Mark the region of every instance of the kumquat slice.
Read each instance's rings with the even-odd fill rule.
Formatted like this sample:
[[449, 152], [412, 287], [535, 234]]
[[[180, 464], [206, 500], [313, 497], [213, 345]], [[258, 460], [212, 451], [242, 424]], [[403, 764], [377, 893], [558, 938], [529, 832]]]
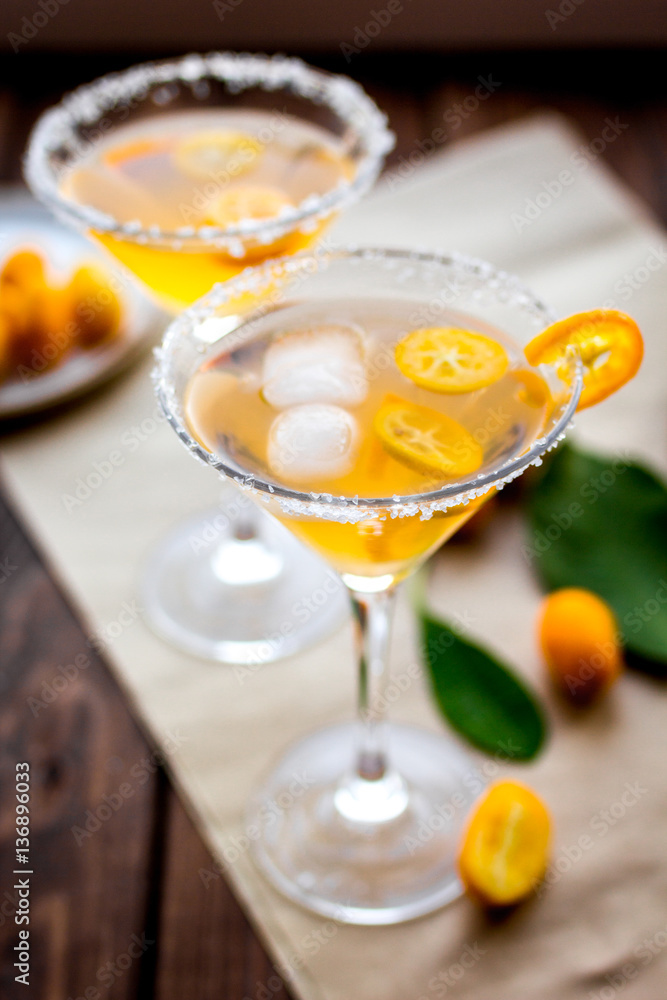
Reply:
[[486, 387], [501, 378], [510, 363], [503, 345], [490, 338], [478, 333], [453, 327], [434, 327], [414, 330], [395, 346], [395, 361], [402, 374], [421, 387], [440, 393], [465, 393]]
[[169, 149], [170, 142], [167, 138], [159, 137], [150, 137], [133, 141], [110, 149], [103, 153], [102, 159], [106, 166], [114, 168], [121, 167], [129, 161], [153, 155], [158, 155], [165, 152]]
[[233, 172], [234, 177], [253, 166], [262, 151], [262, 144], [251, 135], [242, 132], [210, 130], [196, 133], [185, 138], [174, 148], [173, 157], [175, 166], [187, 176], [195, 180], [214, 179], [219, 172]]
[[581, 410], [598, 403], [615, 392], [633, 377], [639, 369], [643, 355], [643, 341], [639, 328], [632, 318], [620, 311], [608, 309], [599, 309], [575, 314], [552, 325], [531, 340], [525, 349], [525, 356], [531, 365], [549, 364], [556, 365], [565, 357], [567, 351], [577, 350], [584, 367], [583, 388], [577, 409]]
[[286, 208], [292, 206], [292, 202], [279, 190], [263, 185], [244, 184], [231, 187], [224, 191], [210, 203], [207, 215], [211, 224], [224, 227], [230, 227], [247, 220], [275, 219]]
[[548, 862], [551, 823], [548, 811], [539, 797], [527, 787], [515, 781], [503, 780], [492, 785], [475, 808], [467, 828], [459, 855], [459, 869], [462, 880], [468, 891], [487, 905], [497, 907], [513, 905], [528, 895], [545, 874]]
[[455, 420], [436, 410], [408, 402], [390, 393], [385, 399], [374, 419], [374, 429], [384, 447], [394, 458], [418, 472], [445, 477], [461, 477], [470, 475], [482, 465], [484, 451], [469, 431]]

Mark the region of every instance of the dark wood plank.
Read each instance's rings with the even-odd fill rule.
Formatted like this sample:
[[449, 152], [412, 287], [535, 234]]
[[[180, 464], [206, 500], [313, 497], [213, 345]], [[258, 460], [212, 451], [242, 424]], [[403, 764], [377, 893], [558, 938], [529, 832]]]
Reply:
[[8, 176], [11, 169], [11, 162], [15, 154], [15, 149], [10, 136], [16, 101], [15, 93], [6, 88], [0, 88], [0, 176], [4, 177]]
[[363, 81], [366, 90], [388, 117], [390, 125], [396, 137], [396, 145], [386, 158], [385, 169], [390, 169], [397, 164], [402, 156], [407, 156], [415, 148], [415, 144], [425, 133], [424, 101], [420, 95], [393, 87], [383, 82]]
[[536, 99], [507, 88], [502, 76], [493, 70], [493, 61], [488, 59], [479, 61], [480, 72], [468, 80], [449, 80], [433, 89], [427, 99], [427, 126], [429, 135], [441, 130], [447, 136], [440, 142], [442, 146], [456, 142], [492, 127], [506, 123], [529, 113], [538, 103]]
[[289, 994], [233, 896], [218, 866], [214, 862], [180, 801], [172, 793], [165, 819], [165, 855], [163, 892], [159, 926], [160, 958], [155, 995], [162, 1000], [181, 1000], [186, 996], [199, 1000], [218, 1000], [223, 995], [232, 998], [270, 996], [272, 1000], [287, 1000]]
[[30, 934], [33, 996], [56, 1000], [83, 995], [87, 987], [99, 987], [110, 998], [135, 997], [143, 955], [122, 970], [117, 966], [106, 972], [107, 963], [125, 963], [132, 936], [144, 934], [151, 886], [147, 878], [154, 821], [155, 774], [143, 786], [129, 772], [151, 752], [145, 739], [130, 716], [119, 689], [101, 660], [88, 648], [82, 629], [7, 505], [0, 504], [0, 557], [8, 577], [0, 586], [0, 746], [0, 884], [5, 906], [0, 931], [0, 953], [3, 957], [0, 996], [18, 995], [11, 960], [18, 929], [13, 921], [13, 871], [15, 867], [14, 788], [16, 762], [28, 761], [31, 769], [31, 903]]

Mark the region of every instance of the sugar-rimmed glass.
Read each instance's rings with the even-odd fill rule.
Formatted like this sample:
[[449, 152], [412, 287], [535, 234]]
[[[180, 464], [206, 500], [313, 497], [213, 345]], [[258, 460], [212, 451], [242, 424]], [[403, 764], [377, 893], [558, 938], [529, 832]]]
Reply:
[[[67, 224], [81, 230], [122, 261], [169, 312], [176, 313], [209, 290], [214, 281], [228, 279], [251, 263], [287, 250], [301, 249], [318, 240], [329, 222], [370, 190], [394, 141], [385, 116], [357, 84], [345, 77], [317, 70], [292, 57], [213, 52], [135, 66], [78, 88], [42, 115], [32, 131], [25, 159], [25, 177], [34, 194]], [[187, 224], [168, 230], [136, 220], [123, 221], [63, 193], [62, 179], [117, 129], [170, 112], [212, 108], [277, 111], [324, 129], [341, 148], [353, 167], [353, 174], [322, 194], [313, 194], [271, 219], [242, 220], [232, 227]], [[190, 653], [225, 662], [262, 663], [293, 653], [326, 633], [340, 621], [347, 605], [339, 592], [303, 624], [290, 613], [304, 579], [314, 591], [328, 579], [322, 562], [296, 544], [282, 529], [231, 493], [224, 494], [220, 507], [177, 526], [156, 550], [146, 569], [142, 597], [147, 619], [159, 634]]]
[[[409, 726], [386, 724], [384, 691], [395, 580], [389, 575], [343, 575], [355, 610], [359, 674], [358, 722], [317, 731], [290, 749], [251, 800], [247, 827], [261, 832], [253, 845], [256, 863], [283, 893], [314, 911], [353, 924], [392, 924], [428, 913], [457, 897], [462, 892], [455, 866], [457, 843], [467, 810], [480, 789], [480, 771], [473, 759], [448, 737]], [[459, 256], [441, 256], [404, 251], [351, 249], [269, 262], [218, 288], [175, 321], [165, 336], [154, 375], [159, 403], [187, 450], [221, 474], [231, 478], [288, 524], [291, 517], [357, 523], [366, 518], [429, 518], [480, 499], [517, 477], [561, 439], [573, 415], [581, 389], [581, 364], [573, 352], [560, 370], [546, 372], [554, 402], [538, 438], [524, 450], [465, 480], [417, 495], [382, 497], [333, 497], [290, 489], [244, 468], [229, 451], [210, 452], [193, 437], [185, 417], [184, 398], [192, 377], [207, 358], [242, 347], [261, 335], [262, 323], [272, 305], [243, 308], [250, 291], [258, 302], [268, 288], [280, 287], [298, 302], [368, 298], [411, 304], [432, 320], [452, 308], [509, 333], [522, 346], [553, 319], [548, 309], [514, 278], [482, 262]], [[305, 786], [295, 791], [297, 775], [307, 775]], [[217, 327], [220, 337], [211, 344], [211, 331]]]

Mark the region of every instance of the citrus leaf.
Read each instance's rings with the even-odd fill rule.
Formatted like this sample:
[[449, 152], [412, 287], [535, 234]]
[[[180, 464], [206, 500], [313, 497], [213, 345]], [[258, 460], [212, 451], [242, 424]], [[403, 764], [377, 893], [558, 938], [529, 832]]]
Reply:
[[420, 618], [425, 654], [436, 702], [451, 726], [463, 737], [480, 750], [490, 754], [501, 754], [506, 760], [525, 761], [534, 758], [543, 745], [546, 734], [546, 722], [542, 711], [535, 698], [513, 673], [482, 648], [464, 640], [445, 624], [423, 611]]
[[544, 472], [528, 496], [528, 515], [531, 532], [524, 554], [548, 590], [570, 586], [583, 587], [596, 593], [610, 604], [617, 616], [620, 640], [625, 645], [629, 664], [667, 677], [667, 488], [655, 475], [637, 463], [621, 457], [605, 457], [582, 452], [569, 445], [563, 445], [548, 462]]

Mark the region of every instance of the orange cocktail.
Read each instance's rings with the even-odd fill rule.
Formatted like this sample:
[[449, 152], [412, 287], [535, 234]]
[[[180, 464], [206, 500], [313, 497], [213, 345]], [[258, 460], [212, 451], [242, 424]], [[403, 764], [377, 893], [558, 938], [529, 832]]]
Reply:
[[[187, 397], [187, 418], [192, 432], [204, 446], [215, 453], [223, 438], [228, 449], [263, 479], [271, 479], [284, 486], [337, 497], [419, 496], [523, 453], [542, 432], [553, 402], [546, 382], [528, 366], [520, 349], [507, 334], [480, 324], [471, 316], [451, 315], [448, 326], [410, 330], [411, 305], [368, 301], [331, 301], [317, 305], [292, 305], [263, 320], [262, 338], [250, 347], [207, 360], [192, 378]], [[403, 578], [415, 564], [452, 535], [483, 501], [482, 497], [465, 504], [435, 511], [428, 518], [379, 516], [355, 521], [276, 514], [299, 537], [311, 545], [344, 575]]]

